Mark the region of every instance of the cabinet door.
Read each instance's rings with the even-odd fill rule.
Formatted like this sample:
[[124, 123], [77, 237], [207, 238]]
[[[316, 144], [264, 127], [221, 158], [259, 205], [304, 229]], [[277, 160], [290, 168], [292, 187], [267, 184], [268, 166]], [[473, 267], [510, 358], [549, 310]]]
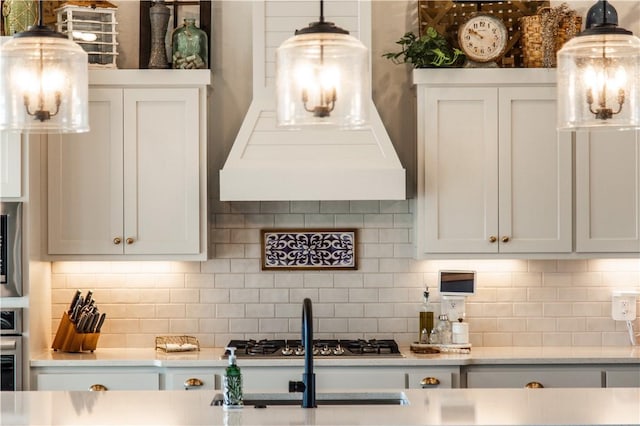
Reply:
[[499, 245], [490, 241], [492, 236], [498, 236], [498, 127], [498, 111], [497, 88], [422, 88], [424, 95], [419, 97], [419, 129], [418, 138], [424, 145], [421, 158], [424, 163], [424, 177], [419, 177], [418, 200], [418, 229], [425, 229], [419, 237], [419, 253], [496, 253]]
[[546, 388], [563, 387], [603, 387], [602, 371], [598, 368], [576, 367], [563, 366], [565, 367], [507, 367], [485, 368], [468, 371], [466, 375], [467, 388], [523, 388], [530, 384], [539, 384]]
[[605, 383], [606, 387], [640, 387], [640, 367], [636, 366], [627, 366], [629, 367], [611, 368], [607, 369], [605, 373], [606, 377], [606, 381]]
[[48, 147], [48, 249], [50, 254], [123, 254], [123, 244], [114, 244], [115, 237], [122, 239], [123, 221], [123, 202], [122, 193], [123, 181], [122, 158], [123, 154], [122, 133], [122, 89], [89, 89], [89, 115], [91, 131], [86, 133], [49, 136]]
[[177, 371], [169, 371], [166, 373], [164, 385], [164, 390], [212, 390], [221, 389], [221, 382], [222, 372], [214, 373], [209, 369], [203, 370], [195, 369], [183, 370], [181, 369]]
[[554, 87], [521, 88], [499, 88], [499, 231], [498, 242], [501, 253], [572, 252], [572, 206], [571, 133], [556, 131], [556, 91]]
[[124, 228], [125, 254], [197, 254], [200, 250], [199, 152], [200, 126], [199, 92], [197, 88], [178, 88], [156, 89], [126, 89], [124, 97], [124, 208], [125, 224]]
[[72, 391], [87, 391], [93, 386], [101, 386], [105, 388], [109, 391], [118, 390], [159, 390], [159, 373], [114, 373], [105, 371], [98, 373], [51, 373], [38, 374], [36, 377], [37, 383], [37, 390], [42, 390], [55, 391], [59, 390]]
[[22, 197], [22, 188], [21, 179], [22, 165], [21, 134], [12, 132], [0, 132], [0, 198], [11, 197]]
[[576, 135], [576, 252], [627, 252], [636, 253], [640, 252], [640, 132], [628, 131], [597, 131], [592, 132], [581, 132]]

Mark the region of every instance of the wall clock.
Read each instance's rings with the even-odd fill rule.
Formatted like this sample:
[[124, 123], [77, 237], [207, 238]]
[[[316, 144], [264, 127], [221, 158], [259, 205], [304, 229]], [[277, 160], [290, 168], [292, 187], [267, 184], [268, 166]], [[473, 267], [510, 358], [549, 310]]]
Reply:
[[508, 34], [507, 29], [504, 23], [499, 17], [487, 13], [477, 12], [470, 15], [469, 19], [458, 27], [458, 39], [460, 48], [465, 54], [468, 60], [464, 67], [497, 67], [496, 61], [503, 55], [506, 49], [508, 40]]

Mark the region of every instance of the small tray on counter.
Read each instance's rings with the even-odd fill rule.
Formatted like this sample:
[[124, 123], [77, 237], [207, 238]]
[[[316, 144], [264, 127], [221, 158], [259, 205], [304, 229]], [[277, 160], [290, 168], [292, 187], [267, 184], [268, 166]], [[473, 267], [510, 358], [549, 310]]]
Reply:
[[184, 336], [156, 336], [156, 350], [160, 350], [168, 353], [173, 352], [177, 352], [200, 351], [200, 345], [196, 337], [183, 335]]

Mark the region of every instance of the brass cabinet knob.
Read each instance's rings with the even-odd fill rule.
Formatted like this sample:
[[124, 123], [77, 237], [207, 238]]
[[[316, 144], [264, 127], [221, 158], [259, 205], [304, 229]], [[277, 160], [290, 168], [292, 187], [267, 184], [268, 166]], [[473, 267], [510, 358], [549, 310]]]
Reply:
[[116, 245], [119, 245], [122, 241], [120, 237], [116, 237], [113, 239], [113, 243]]
[[108, 389], [107, 387], [101, 384], [94, 384], [90, 386], [88, 390], [91, 391], [107, 391]]
[[504, 244], [505, 243], [509, 242], [510, 238], [507, 236], [503, 236], [501, 240]]
[[526, 384], [525, 387], [526, 388], [534, 389], [535, 388], [544, 388], [544, 387], [541, 383], [536, 381], [533, 381]]
[[131, 245], [129, 244], [133, 244], [134, 240], [134, 239], [130, 237], [126, 239], [126, 244]]
[[434, 377], [426, 377], [421, 380], [420, 385], [421, 383], [422, 388], [433, 386], [438, 386], [440, 383], [439, 379], [438, 379]]
[[498, 239], [494, 236], [490, 236], [489, 238], [489, 242], [491, 243], [495, 243], [497, 240]]
[[185, 380], [184, 384], [185, 390], [188, 390], [193, 387], [200, 387], [204, 385], [203, 381], [197, 378], [190, 378]]

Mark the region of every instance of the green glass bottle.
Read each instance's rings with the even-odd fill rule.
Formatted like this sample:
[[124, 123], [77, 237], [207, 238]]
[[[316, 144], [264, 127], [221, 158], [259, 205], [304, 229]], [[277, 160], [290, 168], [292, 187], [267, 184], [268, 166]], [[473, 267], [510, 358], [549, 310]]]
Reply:
[[224, 408], [230, 409], [231, 408], [243, 408], [243, 404], [242, 377], [240, 368], [236, 364], [235, 347], [225, 348], [230, 352], [229, 357], [229, 364], [225, 371], [225, 374], [223, 380], [223, 388]]
[[206, 33], [195, 26], [195, 19], [185, 18], [183, 26], [176, 29], [172, 35], [172, 65], [174, 69], [204, 69], [208, 68], [208, 38]]

